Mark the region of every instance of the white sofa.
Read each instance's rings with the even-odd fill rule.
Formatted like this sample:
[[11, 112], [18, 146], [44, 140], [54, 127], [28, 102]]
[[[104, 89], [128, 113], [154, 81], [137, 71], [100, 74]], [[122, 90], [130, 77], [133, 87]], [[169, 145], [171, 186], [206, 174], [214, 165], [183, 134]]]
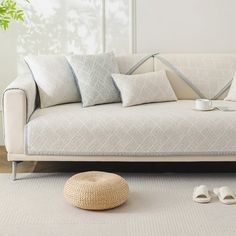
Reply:
[[223, 112], [216, 110], [209, 112], [199, 112], [193, 110], [195, 99], [202, 97], [213, 99], [214, 106], [227, 106], [236, 110], [236, 102], [224, 101], [230, 86], [231, 81], [236, 69], [236, 54], [162, 54], [154, 56], [139, 55], [132, 55], [118, 56], [117, 59], [121, 73], [131, 72], [136, 73], [143, 73], [165, 69], [172, 86], [178, 98], [176, 102], [155, 103], [123, 108], [120, 103], [107, 104], [84, 108], [78, 103], [67, 104], [41, 109], [37, 107], [38, 96], [37, 87], [30, 73], [20, 76], [8, 86], [4, 93], [3, 99], [4, 117], [5, 143], [8, 154], [8, 160], [13, 162], [13, 179], [16, 175], [16, 163], [23, 161], [125, 161], [132, 162], [145, 161], [149, 162], [188, 161], [236, 161], [236, 112]]

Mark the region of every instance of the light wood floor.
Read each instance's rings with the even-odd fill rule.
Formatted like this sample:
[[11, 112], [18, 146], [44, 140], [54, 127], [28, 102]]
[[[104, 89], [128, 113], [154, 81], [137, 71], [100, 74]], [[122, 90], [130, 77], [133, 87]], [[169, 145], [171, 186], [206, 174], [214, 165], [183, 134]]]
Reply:
[[[62, 172], [70, 172], [83, 171], [97, 169], [105, 170], [106, 169], [106, 165], [105, 164], [104, 168], [99, 168], [99, 164], [94, 163], [88, 164], [90, 163], [82, 163], [76, 162], [78, 163], [72, 162], [30, 162], [26, 161], [28, 162], [22, 162], [18, 164], [17, 168], [17, 172], [20, 173], [29, 173], [33, 172], [37, 173], [41, 173]], [[11, 164], [12, 163], [7, 160], [7, 154], [6, 150], [4, 146], [0, 146], [0, 173], [10, 173], [11, 171]]]
[[[28, 173], [33, 172], [40, 173], [63, 172], [78, 172], [82, 171], [95, 170], [115, 172], [144, 172], [148, 173], [153, 172], [236, 172], [236, 162], [222, 163], [159, 163], [141, 163], [111, 162], [61, 162], [23, 162], [18, 165], [17, 170], [18, 173]], [[11, 173], [11, 162], [7, 162], [7, 153], [5, 147], [0, 146], [0, 173]]]
[[[0, 146], [0, 173], [7, 173], [11, 172], [11, 162], [8, 162], [7, 159], [7, 154], [6, 150], [4, 146]], [[35, 168], [36, 168], [37, 164], [36, 162], [25, 162], [21, 164], [20, 164], [17, 170], [19, 172], [34, 172]]]
[[[80, 168], [77, 168], [78, 163], [64, 162], [23, 162], [17, 165], [17, 172], [20, 173], [43, 172], [41, 173], [60, 172], [74, 172], [78, 170], [78, 172]], [[11, 162], [7, 161], [7, 154], [6, 150], [4, 146], [0, 146], [0, 173], [10, 173], [11, 171]]]
[[[124, 172], [133, 172], [137, 171], [140, 172], [139, 168], [135, 168], [135, 164], [128, 167], [127, 168], [127, 163], [113, 163], [105, 162], [107, 163], [93, 162], [40, 162], [22, 162], [18, 164], [17, 168], [17, 172], [20, 173], [29, 173], [33, 172], [38, 173], [64, 172], [76, 172], [94, 170], [106, 171], [117, 172], [117, 171]], [[4, 146], [0, 146], [0, 173], [10, 173], [11, 171], [11, 162], [7, 161], [7, 154], [6, 150]], [[143, 172], [143, 168], [141, 168], [141, 172]]]

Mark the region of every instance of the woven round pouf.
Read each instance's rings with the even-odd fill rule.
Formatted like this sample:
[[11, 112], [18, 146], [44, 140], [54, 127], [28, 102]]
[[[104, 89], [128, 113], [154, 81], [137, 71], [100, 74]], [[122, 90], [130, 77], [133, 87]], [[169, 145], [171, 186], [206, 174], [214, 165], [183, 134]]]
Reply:
[[106, 172], [92, 171], [77, 174], [68, 179], [64, 187], [64, 196], [67, 202], [76, 207], [89, 210], [102, 210], [114, 208], [121, 205], [126, 202], [128, 198], [129, 188], [128, 184], [125, 179], [118, 175]]

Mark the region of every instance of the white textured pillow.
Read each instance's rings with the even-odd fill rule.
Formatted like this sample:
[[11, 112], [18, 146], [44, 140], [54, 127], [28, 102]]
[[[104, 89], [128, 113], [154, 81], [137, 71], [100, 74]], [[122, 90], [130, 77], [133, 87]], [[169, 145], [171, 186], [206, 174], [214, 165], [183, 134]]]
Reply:
[[76, 84], [74, 76], [69, 64], [64, 56], [60, 55], [43, 55], [35, 56], [26, 56], [25, 60], [31, 71], [38, 87], [40, 99], [40, 107], [43, 108], [49, 107], [55, 105], [66, 103], [74, 102], [78, 102], [81, 100], [79, 91]]
[[120, 97], [119, 92], [116, 87], [111, 76], [112, 73], [119, 73], [119, 69], [115, 57], [113, 53], [104, 53], [106, 54], [90, 55], [76, 55], [68, 56], [67, 58], [73, 69], [75, 75], [77, 79], [80, 90], [82, 101], [84, 107], [91, 106], [98, 104], [111, 103], [120, 101]]
[[235, 73], [230, 89], [227, 96], [224, 100], [228, 101], [232, 101], [236, 102], [236, 73]]
[[120, 91], [122, 99], [123, 106], [126, 107], [140, 104], [156, 102], [172, 101], [176, 101], [177, 98], [170, 84], [165, 71], [163, 69], [162, 71], [146, 73], [144, 74], [133, 75], [111, 74], [115, 82]]

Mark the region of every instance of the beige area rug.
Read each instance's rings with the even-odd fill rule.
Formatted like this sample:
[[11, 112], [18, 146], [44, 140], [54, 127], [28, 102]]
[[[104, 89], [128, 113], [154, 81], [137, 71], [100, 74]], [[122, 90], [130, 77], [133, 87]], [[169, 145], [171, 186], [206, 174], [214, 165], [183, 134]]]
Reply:
[[212, 203], [203, 205], [192, 202], [192, 191], [194, 186], [201, 184], [206, 184], [211, 188], [226, 185], [231, 187], [236, 193], [236, 174], [139, 174], [122, 174], [127, 180], [130, 186], [130, 194], [128, 202], [124, 205], [118, 208], [112, 210], [101, 212], [94, 212], [77, 209], [69, 205], [64, 201], [62, 192], [65, 181], [73, 174], [19, 174], [20, 180], [13, 182], [9, 180], [9, 174], [0, 174], [0, 235], [3, 236], [55, 236], [124, 236], [159, 236], [171, 235], [176, 236], [206, 235], [223, 236], [236, 236], [236, 205], [229, 206], [225, 205], [214, 199]]

